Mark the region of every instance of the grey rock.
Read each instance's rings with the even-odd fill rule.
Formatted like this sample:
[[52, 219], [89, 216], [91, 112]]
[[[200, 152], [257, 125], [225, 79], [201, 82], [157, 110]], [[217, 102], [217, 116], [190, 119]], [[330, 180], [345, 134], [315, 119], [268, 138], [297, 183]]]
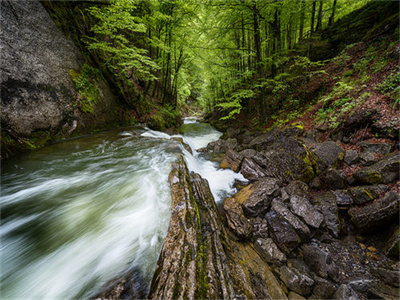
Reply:
[[396, 287], [400, 287], [400, 262], [398, 261], [394, 262], [391, 261], [382, 263], [378, 266], [371, 269], [371, 274], [383, 281], [386, 284]]
[[315, 285], [313, 289], [313, 296], [317, 299], [332, 299], [333, 294], [335, 293], [336, 289], [335, 285], [330, 282], [327, 280], [317, 276], [314, 277], [315, 283]]
[[301, 247], [303, 254], [304, 260], [313, 271], [320, 276], [324, 278], [328, 277], [337, 282], [338, 276], [339, 271], [337, 266], [330, 255], [326, 252], [314, 245], [304, 245]]
[[297, 180], [293, 180], [295, 181], [291, 181], [286, 187], [286, 190], [289, 195], [292, 196], [296, 195], [302, 197], [308, 198], [309, 196], [309, 188], [307, 184], [305, 182]]
[[334, 193], [330, 192], [323, 192], [325, 193], [318, 194], [314, 196], [314, 201], [319, 204], [319, 209], [322, 213], [324, 217], [325, 224], [331, 234], [335, 237], [339, 237], [340, 228], [340, 224], [338, 216], [338, 209], [336, 201], [336, 197]]
[[352, 164], [356, 163], [359, 157], [358, 152], [354, 150], [349, 150], [345, 152], [344, 160], [348, 165], [352, 165]]
[[399, 259], [400, 253], [400, 228], [398, 224], [393, 224], [390, 229], [388, 235], [387, 239], [386, 239], [384, 248], [385, 254], [393, 258], [398, 259]]
[[292, 212], [298, 216], [300, 216], [305, 222], [307, 224], [315, 228], [319, 228], [324, 218], [322, 214], [309, 202], [309, 200], [303, 197], [296, 196], [292, 196], [290, 199], [290, 207]]
[[363, 168], [355, 173], [353, 176], [356, 181], [365, 184], [371, 184], [390, 183], [394, 181], [399, 179], [400, 156], [398, 151], [384, 157], [379, 161], [372, 165], [368, 167]]
[[362, 147], [362, 152], [369, 152], [376, 153], [384, 155], [388, 154], [394, 150], [394, 143], [374, 143], [370, 141], [363, 141], [358, 143], [358, 145]]
[[286, 266], [282, 266], [279, 270], [281, 279], [285, 284], [287, 288], [301, 295], [305, 296], [309, 294], [312, 290], [314, 284], [314, 280], [307, 274], [303, 273], [298, 270]]
[[265, 239], [259, 238], [261, 239], [257, 239], [255, 243], [255, 247], [263, 258], [269, 263], [272, 263], [280, 265], [284, 264], [286, 262], [286, 258], [285, 254], [280, 251], [277, 246], [271, 238], [267, 238]]
[[246, 149], [241, 151], [240, 150], [239, 154], [244, 157], [249, 158], [251, 158], [255, 156], [257, 152], [253, 149]]
[[378, 185], [375, 185], [371, 186], [363, 186], [353, 187], [347, 190], [352, 197], [356, 205], [361, 205], [374, 200], [379, 197], [380, 193], [385, 191], [385, 187], [377, 186]]
[[376, 231], [383, 228], [385, 225], [389, 224], [393, 221], [398, 221], [399, 215], [398, 217], [399, 212], [400, 196], [397, 192], [392, 191], [385, 194], [383, 198], [372, 204], [360, 208], [356, 207], [349, 210], [349, 212], [352, 221], [360, 232], [369, 232]]
[[398, 288], [380, 283], [374, 283], [368, 291], [368, 295], [370, 299], [377, 299], [394, 300], [398, 300], [400, 297], [400, 292], [399, 288]]
[[268, 213], [267, 212], [266, 217], [268, 224], [270, 235], [279, 248], [286, 254], [290, 253], [300, 244], [301, 240], [297, 234], [292, 226], [278, 213], [274, 211], [272, 211]]
[[333, 192], [336, 198], [336, 201], [337, 205], [341, 206], [345, 206], [352, 205], [354, 201], [350, 194], [345, 190], [335, 190]]
[[230, 228], [235, 232], [237, 236], [242, 238], [246, 238], [250, 236], [253, 228], [247, 219], [244, 215], [241, 205], [233, 198], [226, 198], [224, 201], [224, 210], [225, 210], [229, 228]]
[[322, 143], [314, 145], [310, 150], [314, 161], [315, 161], [317, 168], [317, 174], [322, 173], [330, 167], [337, 168], [344, 157], [344, 150], [333, 141], [327, 141]]
[[271, 204], [271, 210], [278, 212], [295, 230], [302, 240], [305, 241], [309, 239], [311, 233], [310, 232], [309, 228], [301, 221], [281, 202], [277, 199], [274, 199]]
[[354, 279], [347, 282], [348, 286], [352, 288], [354, 291], [361, 292], [367, 292], [368, 290], [374, 282], [374, 280], [367, 278], [362, 278], [358, 279]]
[[247, 216], [254, 217], [264, 212], [268, 209], [273, 198], [279, 195], [280, 191], [278, 183], [280, 181], [274, 178], [266, 177], [259, 180], [254, 183], [253, 187], [253, 191], [250, 196], [243, 201], [242, 205], [244, 211]]
[[346, 187], [347, 186], [347, 182], [346, 177], [343, 172], [342, 170], [337, 170], [330, 167], [320, 175], [321, 182], [322, 181], [328, 188], [333, 189], [342, 189]]
[[361, 152], [359, 156], [359, 160], [361, 164], [361, 165], [365, 166], [369, 166], [375, 163], [377, 159], [375, 157], [373, 153], [369, 152]]
[[244, 158], [242, 162], [241, 168], [241, 172], [244, 177], [250, 180], [256, 180], [261, 178], [267, 176], [267, 173], [257, 164], [251, 159], [249, 158]]
[[340, 300], [358, 300], [359, 298], [355, 291], [349, 286], [345, 284], [342, 284], [334, 294], [333, 297], [333, 299]]
[[229, 138], [225, 141], [224, 149], [225, 151], [230, 150], [231, 150], [235, 149], [238, 144], [237, 139], [235, 138]]

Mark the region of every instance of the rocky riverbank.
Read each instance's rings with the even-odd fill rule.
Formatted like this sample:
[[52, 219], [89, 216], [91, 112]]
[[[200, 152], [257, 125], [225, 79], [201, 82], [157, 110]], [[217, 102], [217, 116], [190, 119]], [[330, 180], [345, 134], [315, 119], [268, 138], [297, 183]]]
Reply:
[[399, 171], [400, 157], [395, 140], [374, 138], [356, 141], [355, 134], [334, 141], [330, 139], [322, 141], [323, 133], [316, 130], [305, 133], [300, 123], [283, 129], [275, 127], [263, 132], [253, 132], [243, 129], [228, 129], [221, 140], [209, 144], [203, 151], [226, 152], [220, 166], [240, 172], [252, 182], [231, 198], [225, 199], [224, 204], [226, 224], [239, 243], [250, 244], [263, 259], [263, 263], [270, 267], [289, 299], [311, 298], [318, 299], [365, 299], [370, 298], [395, 299], [399, 298], [399, 201]]

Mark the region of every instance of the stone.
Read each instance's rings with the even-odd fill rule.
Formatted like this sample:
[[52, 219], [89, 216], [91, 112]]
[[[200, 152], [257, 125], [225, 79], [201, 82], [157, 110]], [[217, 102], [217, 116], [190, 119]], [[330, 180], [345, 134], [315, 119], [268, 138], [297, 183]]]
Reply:
[[394, 300], [398, 300], [400, 297], [400, 292], [399, 288], [398, 288], [380, 283], [374, 283], [368, 291], [369, 300], [370, 299], [377, 299]]
[[400, 286], [400, 263], [399, 261], [393, 262], [394, 261], [390, 261], [379, 264], [376, 268], [375, 266], [371, 270], [371, 274], [383, 281], [386, 284], [395, 287], [399, 288]]
[[309, 225], [315, 228], [319, 228], [324, 218], [322, 214], [309, 202], [309, 200], [303, 197], [295, 196], [291, 196], [290, 200], [290, 204], [289, 204], [292, 212], [303, 219], [307, 225]]
[[261, 178], [267, 176], [267, 173], [257, 164], [251, 159], [249, 158], [244, 158], [242, 162], [241, 168], [241, 172], [244, 177], [250, 180], [256, 180]]
[[263, 213], [268, 209], [273, 198], [279, 195], [280, 190], [278, 183], [280, 181], [274, 178], [266, 177], [262, 179], [255, 182], [249, 190], [243, 191], [242, 194], [246, 194], [247, 198], [244, 199], [242, 203], [243, 209], [246, 215], [250, 217], [254, 217]]
[[307, 241], [309, 238], [311, 233], [310, 232], [309, 228], [301, 221], [281, 202], [277, 199], [274, 199], [271, 204], [271, 210], [278, 212], [295, 230], [302, 240], [303, 241]]
[[400, 228], [398, 224], [393, 224], [390, 229], [388, 235], [388, 236], [385, 242], [384, 249], [386, 255], [398, 260], [400, 255]]
[[227, 168], [231, 169], [235, 172], [239, 172], [243, 157], [233, 150], [228, 150], [225, 154], [225, 155], [220, 165], [220, 168], [226, 169]]
[[248, 147], [257, 151], [265, 150], [267, 149], [276, 142], [276, 138], [275, 134], [276, 128], [273, 128], [273, 129], [266, 133], [260, 135], [251, 140]]
[[317, 170], [317, 174], [321, 174], [330, 167], [338, 168], [340, 164], [344, 157], [344, 150], [333, 141], [325, 141], [325, 142], [317, 144], [310, 148], [310, 152], [314, 161], [316, 165]]
[[293, 180], [295, 181], [291, 181], [285, 188], [287, 192], [290, 196], [298, 195], [297, 196], [309, 198], [309, 189], [308, 185], [304, 182], [297, 180]]
[[326, 192], [318, 194], [313, 196], [314, 202], [319, 203], [319, 211], [321, 211], [324, 217], [324, 221], [326, 226], [332, 235], [337, 238], [339, 237], [340, 229], [340, 222], [338, 216], [338, 209], [336, 201], [336, 195], [332, 192]]
[[362, 166], [369, 166], [375, 163], [376, 161], [376, 159], [373, 153], [369, 152], [361, 152], [359, 156], [359, 160]]
[[356, 187], [353, 187], [347, 190], [352, 197], [356, 205], [361, 205], [374, 200], [379, 197], [379, 193], [383, 192], [384, 191], [383, 187], [382, 189], [378, 186], [360, 186]]
[[333, 299], [338, 300], [358, 300], [359, 298], [355, 291], [349, 286], [345, 284], [342, 284], [334, 294], [333, 297]]
[[379, 161], [369, 167], [365, 167], [358, 171], [354, 173], [353, 178], [358, 182], [362, 184], [371, 184], [390, 183], [394, 181], [399, 179], [400, 156], [398, 151], [384, 157]]
[[256, 150], [252, 149], [247, 149], [240, 151], [239, 154], [240, 155], [247, 158], [251, 158], [255, 156], [257, 152]]
[[237, 147], [238, 143], [236, 138], [229, 138], [225, 141], [224, 146], [224, 150], [226, 151], [235, 149]]
[[313, 296], [317, 299], [332, 299], [333, 294], [335, 293], [336, 289], [335, 285], [330, 282], [327, 280], [317, 276], [314, 277], [315, 285], [313, 289]]
[[286, 258], [285, 254], [280, 251], [277, 246], [271, 238], [267, 238], [265, 239], [261, 238], [256, 240], [255, 244], [255, 248], [261, 256], [262, 257], [269, 263], [280, 265], [284, 264], [286, 262]]
[[303, 273], [298, 270], [294, 268], [290, 268], [286, 266], [282, 266], [279, 270], [281, 279], [285, 284], [287, 288], [303, 296], [305, 296], [311, 293], [314, 284], [314, 280], [307, 274]]
[[336, 198], [336, 202], [338, 206], [348, 206], [353, 204], [353, 198], [349, 193], [347, 190], [335, 190], [333, 192]]
[[274, 211], [266, 213], [266, 218], [268, 222], [269, 231], [272, 238], [277, 245], [286, 255], [289, 254], [300, 244], [301, 240], [300, 238], [291, 225], [278, 213]]
[[315, 273], [324, 278], [328, 277], [337, 282], [339, 269], [328, 253], [319, 248], [315, 245], [310, 244], [308, 245], [303, 245], [301, 248], [303, 256], [305, 262]]
[[289, 300], [305, 300], [307, 299], [294, 292], [290, 291], [288, 297]]
[[368, 291], [368, 290], [374, 282], [374, 280], [367, 278], [360, 278], [358, 279], [353, 279], [347, 282], [347, 285], [353, 289], [354, 291], [361, 292], [363, 293]]
[[337, 170], [330, 167], [320, 175], [321, 182], [322, 181], [328, 188], [333, 189], [342, 189], [346, 188], [347, 184], [346, 176], [344, 174], [342, 170]]
[[323, 185], [319, 177], [315, 177], [309, 184], [310, 188], [314, 189], [315, 190], [319, 190], [323, 188]]
[[348, 163], [346, 164], [351, 165], [357, 162], [359, 157], [358, 152], [354, 150], [349, 150], [345, 152], [344, 159], [345, 163]]
[[394, 151], [395, 147], [394, 143], [386, 143], [382, 142], [378, 143], [370, 141], [371, 140], [367, 140], [365, 141], [359, 142], [357, 145], [361, 146], [362, 150], [362, 152], [367, 152], [380, 154], [384, 155], [388, 154], [393, 151]]
[[359, 208], [358, 207], [352, 208], [348, 211], [352, 221], [360, 232], [372, 232], [377, 231], [394, 221], [398, 223], [399, 217], [398, 215], [399, 213], [400, 195], [394, 191], [390, 191], [381, 199], [372, 204]]
[[226, 198], [224, 201], [224, 209], [226, 213], [227, 220], [229, 228], [240, 238], [248, 238], [251, 234], [253, 228], [252, 226], [244, 215], [241, 205], [233, 198]]

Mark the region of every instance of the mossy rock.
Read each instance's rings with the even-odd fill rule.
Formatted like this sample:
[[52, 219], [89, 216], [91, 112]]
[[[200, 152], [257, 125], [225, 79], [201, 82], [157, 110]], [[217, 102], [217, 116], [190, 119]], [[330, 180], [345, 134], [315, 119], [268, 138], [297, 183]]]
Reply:
[[399, 179], [400, 156], [398, 151], [388, 155], [376, 163], [368, 167], [366, 167], [356, 172], [353, 176], [356, 181], [362, 184], [372, 184], [390, 183], [394, 181]]

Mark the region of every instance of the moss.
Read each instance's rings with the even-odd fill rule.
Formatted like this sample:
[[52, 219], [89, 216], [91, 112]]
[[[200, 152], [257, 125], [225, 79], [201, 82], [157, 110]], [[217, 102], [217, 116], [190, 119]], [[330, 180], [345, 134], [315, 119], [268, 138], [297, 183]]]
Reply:
[[367, 181], [372, 184], [377, 184], [382, 182], [382, 180], [381, 176], [378, 171], [373, 171], [375, 172], [367, 172], [366, 177]]

